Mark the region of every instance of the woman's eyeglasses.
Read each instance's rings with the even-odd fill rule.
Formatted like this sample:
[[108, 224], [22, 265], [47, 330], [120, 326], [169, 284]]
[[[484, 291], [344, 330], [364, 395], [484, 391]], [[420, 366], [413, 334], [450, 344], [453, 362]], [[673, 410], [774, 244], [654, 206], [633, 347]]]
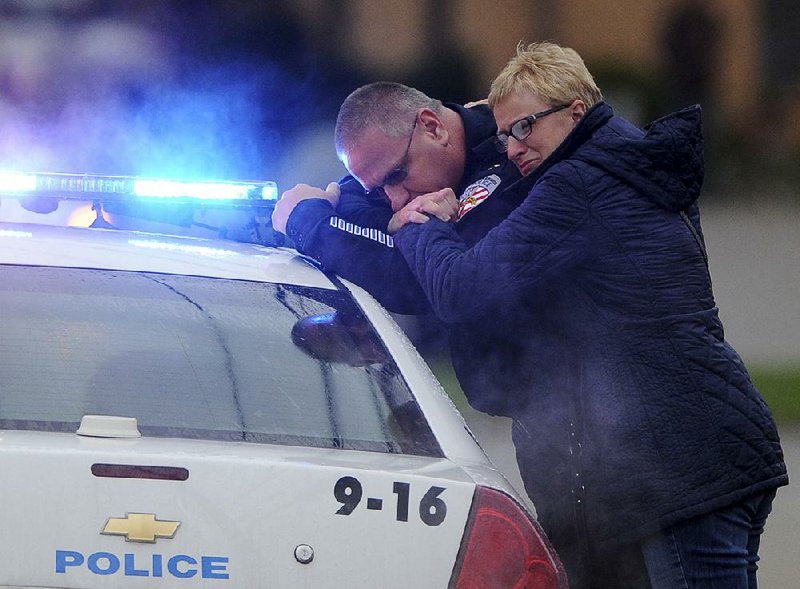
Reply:
[[514, 137], [517, 141], [522, 141], [528, 137], [532, 131], [532, 126], [535, 121], [548, 115], [563, 110], [572, 104], [562, 104], [534, 114], [529, 115], [513, 123], [507, 133], [501, 132], [495, 135], [494, 142], [497, 151], [504, 154], [508, 148], [509, 137]]

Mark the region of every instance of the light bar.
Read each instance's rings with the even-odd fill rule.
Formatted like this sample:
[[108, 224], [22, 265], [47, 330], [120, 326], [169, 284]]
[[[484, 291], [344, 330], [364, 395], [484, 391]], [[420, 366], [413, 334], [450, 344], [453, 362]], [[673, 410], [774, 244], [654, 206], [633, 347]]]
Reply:
[[0, 192], [19, 192], [17, 191], [27, 192], [36, 190], [36, 179], [35, 175], [29, 174], [21, 174], [4, 172], [0, 174]]
[[140, 178], [136, 177], [42, 173], [22, 173], [0, 172], [0, 197], [9, 196], [17, 198], [34, 197], [48, 197], [66, 200], [101, 201], [100, 202], [163, 199], [178, 204], [191, 204], [200, 201], [204, 204], [226, 206], [271, 206], [278, 197], [277, 185], [272, 181], [252, 182], [191, 181]]

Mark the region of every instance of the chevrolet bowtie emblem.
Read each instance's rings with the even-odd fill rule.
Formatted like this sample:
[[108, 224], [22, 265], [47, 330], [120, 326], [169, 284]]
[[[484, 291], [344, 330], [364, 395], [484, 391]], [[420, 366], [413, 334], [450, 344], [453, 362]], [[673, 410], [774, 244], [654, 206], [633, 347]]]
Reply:
[[165, 521], [157, 520], [155, 514], [137, 513], [129, 513], [123, 518], [109, 518], [100, 534], [115, 535], [125, 535], [126, 541], [154, 543], [157, 538], [173, 538], [180, 524], [176, 521]]

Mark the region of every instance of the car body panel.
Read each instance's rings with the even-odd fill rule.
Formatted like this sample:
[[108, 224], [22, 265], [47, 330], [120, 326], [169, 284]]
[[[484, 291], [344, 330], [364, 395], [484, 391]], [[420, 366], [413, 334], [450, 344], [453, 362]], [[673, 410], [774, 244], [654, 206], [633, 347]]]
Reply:
[[[17, 473], [0, 481], [5, 542], [0, 555], [0, 585], [59, 587], [128, 587], [134, 582], [162, 587], [184, 586], [189, 578], [193, 586], [283, 587], [356, 586], [372, 587], [447, 586], [473, 496], [474, 482], [449, 460], [254, 444], [140, 438], [133, 440], [88, 438], [72, 434], [5, 431], [0, 436], [4, 471]], [[100, 534], [109, 518], [123, 518], [129, 513], [153, 514], [158, 520], [181, 522], [173, 538], [157, 538], [154, 543], [128, 542], [124, 537]], [[95, 464], [159, 465], [186, 468], [190, 475], [183, 481], [96, 477], [90, 467]], [[419, 516], [419, 506], [431, 486], [445, 489], [439, 496], [446, 506], [446, 515], [439, 525], [426, 525]], [[336, 514], [343, 506], [334, 495], [334, 486], [345, 476], [359, 482], [364, 495], [349, 515]], [[397, 516], [400, 496], [392, 490], [395, 482], [409, 485], [407, 521]], [[313, 561], [302, 565], [295, 557], [295, 549], [303, 544], [313, 548]], [[188, 578], [175, 577], [166, 566], [174, 555], [186, 555], [175, 568]], [[201, 564], [203, 556], [216, 559], [211, 575], [204, 578]], [[113, 554], [120, 562], [115, 568], [112, 557], [98, 557], [90, 567], [90, 554]], [[368, 508], [368, 499], [382, 499], [381, 509]], [[162, 556], [160, 570], [153, 569], [153, 554]], [[125, 554], [133, 554], [126, 568]], [[76, 565], [78, 553], [85, 561]]]
[[[293, 250], [230, 242], [110, 230], [51, 227], [28, 224], [0, 224], [0, 265], [84, 268], [196, 276], [347, 291], [367, 316], [412, 393], [442, 451], [440, 457], [280, 444], [146, 436], [128, 439], [93, 437], [71, 432], [0, 430], [0, 501], [0, 587], [241, 587], [446, 587], [456, 563], [477, 484], [497, 489], [523, 504], [518, 495], [486, 457], [453, 404], [406, 336], [384, 309], [359, 286], [326, 275]], [[153, 542], [134, 542], [118, 535], [101, 534], [109, 518], [125, 519], [127, 514], [149, 514], [161, 522], [181, 522], [173, 537], [156, 537]], [[189, 472], [185, 480], [95, 476], [92, 465], [180, 468]], [[311, 562], [301, 562], [306, 555], [313, 550]]]
[[306, 259], [289, 249], [263, 247], [258, 245], [200, 238], [111, 230], [0, 223], [0, 259], [2, 263], [11, 264], [106, 269], [149, 272], [271, 282], [281, 282], [321, 288], [335, 288], [330, 280]]

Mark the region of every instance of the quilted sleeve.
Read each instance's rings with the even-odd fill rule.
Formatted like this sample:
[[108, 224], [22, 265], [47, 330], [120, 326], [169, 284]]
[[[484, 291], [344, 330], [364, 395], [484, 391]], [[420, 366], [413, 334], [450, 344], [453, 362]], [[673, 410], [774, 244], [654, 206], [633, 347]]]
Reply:
[[535, 286], [562, 269], [573, 264], [585, 245], [580, 243], [587, 238], [578, 230], [587, 219], [589, 210], [584, 188], [579, 175], [572, 164], [563, 164], [555, 167], [542, 177], [519, 207], [475, 245], [469, 249], [452, 227], [436, 219], [423, 224], [407, 225], [395, 237], [395, 242], [422, 286], [437, 316], [446, 323], [461, 323], [487, 317], [500, 305], [514, 305], [535, 290]]

